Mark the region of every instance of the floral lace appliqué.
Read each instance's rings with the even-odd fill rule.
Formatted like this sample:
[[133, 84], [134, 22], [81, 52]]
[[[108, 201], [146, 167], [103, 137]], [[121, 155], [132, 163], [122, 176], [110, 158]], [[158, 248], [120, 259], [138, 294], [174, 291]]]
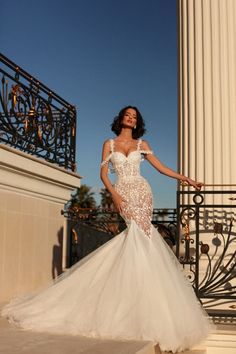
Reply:
[[110, 164], [110, 162], [117, 176], [117, 180], [114, 186], [116, 190], [125, 201], [123, 204], [121, 216], [124, 218], [127, 224], [133, 219], [149, 238], [151, 235], [151, 223], [153, 207], [151, 188], [145, 179], [140, 174], [140, 165], [143, 155], [152, 153], [152, 151], [142, 150], [140, 149], [141, 145], [141, 140], [138, 141], [137, 146], [137, 150], [130, 152], [128, 156], [126, 156], [121, 152], [114, 150], [114, 141], [110, 139], [110, 153], [107, 158], [103, 161], [101, 165]]

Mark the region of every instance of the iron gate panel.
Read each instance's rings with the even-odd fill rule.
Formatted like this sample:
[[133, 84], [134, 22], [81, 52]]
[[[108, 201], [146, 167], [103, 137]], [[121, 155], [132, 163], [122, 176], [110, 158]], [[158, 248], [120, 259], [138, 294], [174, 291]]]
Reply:
[[210, 314], [221, 316], [236, 316], [236, 235], [235, 228], [236, 206], [235, 202], [236, 198], [236, 191], [226, 190], [222, 191], [177, 191], [177, 211], [178, 229], [179, 233], [176, 254], [183, 266], [188, 278], [193, 285], [195, 291], [197, 296]]

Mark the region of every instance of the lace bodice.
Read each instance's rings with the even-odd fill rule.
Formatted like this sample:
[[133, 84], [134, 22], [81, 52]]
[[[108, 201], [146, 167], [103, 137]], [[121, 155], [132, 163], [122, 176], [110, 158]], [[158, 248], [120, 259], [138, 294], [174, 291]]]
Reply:
[[150, 237], [151, 233], [152, 203], [152, 194], [150, 186], [144, 178], [140, 174], [140, 163], [143, 159], [143, 155], [148, 154], [152, 154], [152, 151], [148, 150], [141, 150], [142, 141], [138, 139], [136, 150], [131, 151], [126, 157], [121, 151], [115, 151], [114, 140], [110, 140], [110, 153], [102, 163], [102, 167], [106, 164], [111, 164], [113, 170], [117, 176], [117, 180], [114, 187], [118, 194], [122, 197], [124, 201], [121, 215], [125, 220], [128, 226], [131, 220], [134, 220], [138, 226], [142, 229], [147, 236]]
[[111, 170], [116, 173], [118, 178], [126, 179], [130, 178], [139, 177], [140, 175], [140, 164], [143, 159], [143, 155], [148, 154], [152, 154], [152, 151], [148, 150], [141, 150], [142, 139], [138, 140], [136, 150], [132, 151], [126, 156], [121, 151], [115, 151], [115, 147], [114, 140], [110, 138], [110, 153], [107, 157], [102, 163], [102, 166], [111, 162], [112, 166]]
[[119, 152], [113, 152], [111, 159], [112, 164], [118, 178], [133, 178], [140, 175], [140, 166], [141, 156], [139, 152], [140, 151], [131, 151], [127, 157], [123, 153]]

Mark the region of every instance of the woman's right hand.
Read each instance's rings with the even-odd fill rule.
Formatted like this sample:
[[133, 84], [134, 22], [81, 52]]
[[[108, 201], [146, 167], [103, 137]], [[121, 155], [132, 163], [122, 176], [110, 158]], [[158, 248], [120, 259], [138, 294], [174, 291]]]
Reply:
[[122, 213], [122, 207], [123, 203], [125, 203], [126, 202], [124, 198], [121, 197], [118, 193], [114, 193], [113, 195], [112, 193], [112, 197], [116, 210], [120, 213]]

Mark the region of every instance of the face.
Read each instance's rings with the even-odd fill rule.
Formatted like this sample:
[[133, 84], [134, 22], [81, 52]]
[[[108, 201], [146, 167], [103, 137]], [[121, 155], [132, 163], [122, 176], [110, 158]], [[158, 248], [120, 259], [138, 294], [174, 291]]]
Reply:
[[136, 126], [137, 122], [137, 113], [135, 109], [129, 108], [128, 109], [127, 108], [123, 117], [122, 124], [122, 125], [127, 127], [134, 128]]

